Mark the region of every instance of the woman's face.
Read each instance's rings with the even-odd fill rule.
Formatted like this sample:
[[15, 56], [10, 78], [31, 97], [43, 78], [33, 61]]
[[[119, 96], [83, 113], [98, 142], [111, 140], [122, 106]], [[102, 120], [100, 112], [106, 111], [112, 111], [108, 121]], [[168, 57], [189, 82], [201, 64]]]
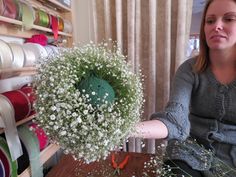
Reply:
[[236, 3], [232, 0], [214, 0], [209, 6], [207, 11], [206, 13], [204, 30], [207, 44], [210, 49], [222, 50], [234, 47], [236, 44]]

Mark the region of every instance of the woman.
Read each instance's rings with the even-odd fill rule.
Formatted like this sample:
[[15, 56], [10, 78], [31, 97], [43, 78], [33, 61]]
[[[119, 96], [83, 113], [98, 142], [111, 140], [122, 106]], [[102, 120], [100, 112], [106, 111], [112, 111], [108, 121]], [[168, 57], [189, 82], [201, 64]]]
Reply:
[[[150, 121], [140, 122], [136, 127], [137, 132], [131, 135], [135, 137], [152, 138], [158, 139], [165, 138], [168, 140], [167, 155], [170, 160], [165, 163], [175, 166], [179, 166], [181, 169], [174, 172], [181, 175], [197, 177], [200, 176], [226, 176], [231, 177], [236, 176], [236, 94], [236, 0], [209, 0], [206, 4], [203, 15], [200, 32], [200, 52], [198, 57], [187, 60], [180, 66], [176, 73], [171, 94], [170, 99], [164, 111], [153, 114]], [[204, 149], [197, 145], [202, 144]], [[191, 140], [196, 139], [197, 143]], [[223, 169], [224, 173], [219, 171]]]

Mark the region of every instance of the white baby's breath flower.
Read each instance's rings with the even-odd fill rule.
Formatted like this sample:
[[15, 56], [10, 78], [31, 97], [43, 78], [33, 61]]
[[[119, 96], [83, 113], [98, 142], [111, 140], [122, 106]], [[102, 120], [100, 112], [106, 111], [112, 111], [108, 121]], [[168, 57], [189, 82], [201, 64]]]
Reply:
[[56, 106], [52, 106], [51, 109], [53, 111], [55, 111], [57, 109]]
[[62, 136], [66, 135], [66, 131], [61, 131], [60, 134]]
[[76, 119], [78, 123], [81, 123], [82, 121], [83, 120], [79, 117], [76, 118], [78, 119]]
[[50, 119], [53, 120], [57, 119], [56, 118], [56, 116], [54, 115], [50, 115]]
[[[96, 45], [92, 43], [87, 45], [61, 51], [59, 54], [52, 57], [46, 61], [41, 61], [37, 64], [38, 70], [35, 81], [37, 101], [35, 105], [37, 113], [36, 122], [42, 127], [44, 127], [50, 139], [57, 144], [59, 144], [66, 153], [72, 153], [76, 159], [82, 158], [88, 163], [106, 157], [115, 146], [117, 147], [124, 142], [128, 132], [130, 132], [132, 128], [140, 119], [142, 113], [143, 97], [141, 79], [140, 74], [135, 74], [131, 71], [131, 67], [125, 62], [127, 57], [124, 57], [119, 49], [107, 50], [107, 44]], [[88, 92], [84, 89], [80, 90], [77, 87], [80, 81], [87, 76], [92, 70], [97, 76], [106, 80], [112, 87], [115, 93], [115, 98], [114, 102], [108, 102], [107, 99], [111, 95], [106, 90], [103, 96], [99, 97], [99, 95], [94, 89]], [[94, 106], [89, 102], [92, 98], [91, 96], [95, 97], [98, 102], [102, 102], [101, 106]]]
[[84, 110], [83, 113], [83, 114], [87, 115], [88, 114], [88, 110]]

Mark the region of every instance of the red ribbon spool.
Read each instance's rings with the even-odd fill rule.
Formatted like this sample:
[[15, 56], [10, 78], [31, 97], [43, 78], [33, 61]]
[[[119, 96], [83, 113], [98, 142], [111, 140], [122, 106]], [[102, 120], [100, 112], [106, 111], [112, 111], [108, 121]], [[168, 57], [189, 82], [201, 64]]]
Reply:
[[7, 156], [1, 148], [0, 149], [0, 158], [2, 162], [3, 168], [4, 166], [5, 175], [6, 177], [10, 177], [10, 161]]
[[18, 121], [23, 119], [29, 116], [31, 112], [33, 107], [33, 103], [35, 100], [35, 96], [34, 96], [32, 87], [26, 86], [28, 87], [23, 87], [22, 89], [18, 90], [11, 91], [3, 93], [2, 94], [8, 98], [12, 105], [14, 109], [15, 113], [15, 120]]
[[35, 133], [37, 137], [39, 142], [40, 150], [41, 151], [47, 147], [49, 140], [48, 142], [48, 138], [44, 130], [41, 128], [35, 123], [31, 123], [30, 125], [29, 123], [29, 127], [31, 127]]
[[3, 0], [4, 8], [3, 14], [2, 15], [9, 18], [15, 19], [17, 18], [18, 10], [17, 12], [18, 6], [18, 5], [16, 1], [12, 0]]
[[50, 15], [51, 17], [51, 27], [54, 35], [54, 39], [57, 40], [58, 38], [59, 25], [58, 18], [52, 15]]
[[34, 108], [33, 109], [33, 105], [36, 99], [36, 96], [32, 87], [30, 86], [24, 85], [26, 86], [24, 86], [20, 89], [23, 93], [27, 94], [26, 95], [29, 99], [31, 107], [31, 112]]

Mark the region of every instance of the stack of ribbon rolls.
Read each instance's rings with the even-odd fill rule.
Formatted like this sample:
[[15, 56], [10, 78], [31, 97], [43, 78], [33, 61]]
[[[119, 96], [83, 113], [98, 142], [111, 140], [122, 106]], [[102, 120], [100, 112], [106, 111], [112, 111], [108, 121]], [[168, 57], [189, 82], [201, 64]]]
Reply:
[[55, 55], [59, 53], [59, 51], [57, 47], [50, 45], [43, 46], [37, 43], [26, 43], [22, 44], [14, 43], [8, 43], [0, 39], [0, 47], [1, 45], [0, 52], [0, 69], [18, 68], [35, 66], [36, 64], [39, 60], [43, 60], [48, 58], [48, 56]]
[[[71, 22], [67, 21], [65, 22], [60, 16], [53, 14], [47, 12], [43, 10], [33, 8], [31, 4], [30, 5], [27, 1], [13, 0], [1, 0], [0, 3], [0, 15], [3, 16], [14, 19], [22, 21], [22, 25], [26, 30], [30, 30], [33, 26], [34, 24], [40, 26], [48, 28], [51, 28], [54, 34], [54, 39], [58, 40], [57, 39], [58, 30], [59, 31], [71, 33], [72, 31], [72, 26]], [[65, 4], [69, 4], [70, 7], [70, 0], [69, 2], [65, 1], [61, 1]], [[56, 21], [55, 23], [55, 19], [56, 17]]]
[[[28, 166], [30, 163], [31, 169], [31, 175], [39, 177], [43, 177], [42, 163], [40, 165], [40, 151], [44, 149], [48, 144], [48, 139], [44, 130], [34, 123], [28, 123], [24, 125], [19, 126], [17, 131], [16, 122], [28, 117], [30, 115], [35, 113], [33, 107], [34, 102], [36, 98], [35, 97], [32, 86], [26, 85], [21, 88], [16, 90], [5, 92], [0, 94], [0, 127], [4, 128], [5, 135], [3, 140], [1, 135], [0, 139], [0, 173], [1, 177], [14, 177], [23, 172]], [[5, 142], [3, 146], [1, 142]], [[2, 149], [4, 149], [4, 153], [2, 153]], [[18, 170], [17, 167], [17, 163], [18, 165]]]

